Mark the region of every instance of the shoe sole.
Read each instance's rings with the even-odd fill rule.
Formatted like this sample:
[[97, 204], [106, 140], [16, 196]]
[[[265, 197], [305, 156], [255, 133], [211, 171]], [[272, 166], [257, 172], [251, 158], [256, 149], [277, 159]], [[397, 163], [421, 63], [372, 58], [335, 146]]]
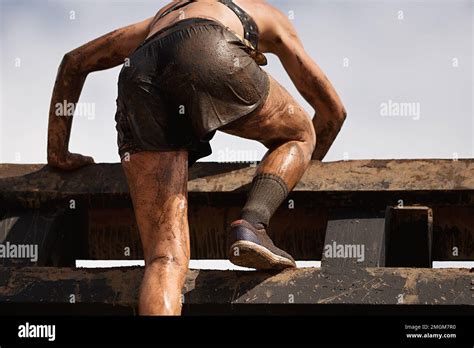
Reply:
[[[248, 241], [236, 241], [230, 248], [228, 258], [234, 264], [238, 266], [258, 269], [261, 270], [279, 270], [289, 268], [295, 268], [296, 264], [292, 260], [275, 254], [268, 249], [255, 243]], [[234, 251], [237, 248], [239, 252], [236, 256]]]

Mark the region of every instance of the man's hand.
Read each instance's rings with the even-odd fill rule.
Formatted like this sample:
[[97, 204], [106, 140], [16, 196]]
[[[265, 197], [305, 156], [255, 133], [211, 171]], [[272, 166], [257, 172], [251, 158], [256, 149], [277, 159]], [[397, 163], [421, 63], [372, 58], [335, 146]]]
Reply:
[[75, 170], [88, 165], [95, 163], [92, 157], [74, 153], [67, 152], [66, 154], [60, 156], [54, 155], [48, 155], [48, 164], [54, 167], [64, 170]]

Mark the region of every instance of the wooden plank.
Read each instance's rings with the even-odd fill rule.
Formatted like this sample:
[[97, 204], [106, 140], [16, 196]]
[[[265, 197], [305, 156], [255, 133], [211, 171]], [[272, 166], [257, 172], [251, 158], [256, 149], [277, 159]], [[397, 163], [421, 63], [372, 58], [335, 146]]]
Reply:
[[[383, 268], [362, 268], [350, 270], [324, 270], [313, 268], [301, 268], [278, 273], [260, 272], [211, 271], [190, 270], [183, 291], [185, 304], [236, 304], [247, 305], [270, 304], [329, 304], [402, 305], [443, 305], [474, 306], [474, 299], [471, 286], [474, 276], [468, 269], [405, 269]], [[130, 307], [136, 306], [139, 283], [143, 274], [143, 268], [96, 269], [41, 268], [0, 268], [0, 312], [3, 303], [56, 303], [69, 304], [73, 297], [76, 304], [105, 304]]]
[[[295, 189], [296, 192], [357, 192], [380, 191], [386, 192], [407, 191], [465, 191], [469, 193], [468, 202], [474, 203], [472, 195], [474, 188], [474, 160], [360, 160], [324, 163], [313, 161]], [[47, 166], [35, 165], [0, 164], [0, 201], [9, 198], [19, 202], [28, 200], [54, 199], [76, 195], [97, 195], [104, 194], [127, 195], [128, 190], [120, 164], [100, 164], [89, 166], [73, 172], [66, 172], [53, 169]], [[255, 171], [255, 167], [249, 165], [236, 163], [210, 163], [202, 162], [190, 169], [188, 188], [189, 192], [230, 192], [245, 191]]]
[[[112, 259], [116, 260], [139, 259], [143, 258], [140, 238], [134, 217], [132, 209], [93, 209], [89, 213], [87, 237], [89, 246], [87, 259]], [[276, 244], [284, 248], [300, 260], [313, 260], [320, 259], [323, 246], [324, 231], [327, 219], [327, 209], [312, 208], [289, 209], [283, 205], [272, 219], [268, 232]], [[227, 227], [232, 221], [238, 218], [240, 211], [240, 207], [225, 207], [193, 206], [188, 209], [191, 244], [191, 258], [196, 259], [227, 259], [226, 245]]]
[[75, 257], [80, 257], [81, 239], [80, 231], [84, 229], [84, 222], [83, 215], [80, 210], [76, 211], [64, 208], [57, 210], [29, 209], [0, 211], [0, 265], [47, 266], [71, 266], [75, 264]]
[[[62, 260], [49, 265], [69, 266], [74, 264], [73, 260], [77, 258], [129, 260], [143, 258], [141, 244], [132, 209], [128, 208], [115, 208], [111, 209], [90, 209], [87, 220], [75, 219], [65, 220], [61, 231], [64, 235], [64, 242], [57, 252], [62, 255]], [[283, 205], [273, 217], [269, 231], [276, 244], [289, 252], [299, 260], [320, 260], [323, 250], [325, 234], [328, 218], [328, 209], [319, 207], [309, 208], [299, 208], [297, 200], [295, 209], [288, 209], [288, 205]], [[458, 261], [474, 260], [474, 208], [466, 207], [441, 207], [434, 209], [433, 246], [433, 260]], [[191, 254], [194, 259], [225, 259], [226, 225], [239, 216], [240, 207], [190, 206], [188, 214], [190, 223], [191, 245]], [[30, 227], [37, 229], [37, 234], [45, 233], [41, 224], [35, 224]], [[26, 228], [22, 240], [27, 241]], [[332, 213], [332, 219], [338, 218]], [[67, 240], [73, 237], [76, 241]], [[375, 214], [370, 218], [376, 218]]]
[[[288, 205], [284, 204], [277, 212], [271, 222], [269, 233], [277, 245], [286, 250], [299, 260], [321, 260], [325, 243], [325, 233], [328, 223], [328, 208], [302, 208], [288, 209]], [[89, 245], [86, 258], [93, 259], [111, 259], [122, 260], [143, 258], [139, 236], [131, 207], [121, 209], [95, 209], [90, 211], [87, 234]], [[443, 261], [463, 261], [474, 260], [474, 208], [466, 207], [440, 207], [434, 209], [433, 233], [432, 260]], [[226, 239], [226, 227], [233, 219], [238, 218], [240, 207], [191, 206], [188, 215], [190, 223], [191, 245], [191, 254], [193, 259], [226, 259], [225, 243]], [[347, 218], [352, 211], [347, 209], [339, 212], [332, 211], [330, 218], [334, 220]], [[363, 215], [368, 219], [380, 219], [380, 213], [375, 212]], [[375, 250], [374, 244], [368, 248]], [[130, 252], [125, 255], [125, 249]], [[455, 218], [459, 213], [459, 219]], [[378, 240], [373, 238], [374, 243]]]
[[[277, 244], [300, 260], [319, 260], [322, 253], [328, 212], [343, 208], [347, 211], [382, 210], [388, 205], [396, 205], [401, 200], [406, 205], [420, 204], [432, 207], [437, 217], [434, 221], [433, 234], [433, 260], [474, 260], [474, 207], [473, 160], [398, 160], [394, 161], [354, 161], [325, 163], [313, 162], [302, 180], [274, 216], [269, 231]], [[116, 258], [125, 259], [141, 257], [140, 243], [131, 213], [131, 204], [122, 170], [120, 164], [101, 164], [88, 167], [75, 172], [63, 172], [39, 165], [22, 165], [0, 164], [0, 214], [10, 209], [40, 209], [51, 212], [68, 205], [71, 199], [88, 214], [97, 216], [100, 211], [116, 209], [111, 218], [97, 218], [89, 228], [81, 231], [80, 235], [89, 240], [90, 250], [81, 250], [82, 254], [89, 255], [93, 258]], [[247, 191], [255, 168], [243, 163], [199, 163], [190, 170], [189, 193], [189, 210], [193, 258], [225, 258], [225, 230], [228, 223], [237, 216], [245, 201]], [[116, 217], [124, 211], [129, 212], [127, 221]], [[126, 246], [133, 250], [127, 256], [123, 254]]]
[[327, 268], [345, 268], [347, 269], [357, 267], [381, 267], [385, 266], [385, 217], [370, 217], [363, 213], [352, 212], [341, 218], [328, 221], [322, 257], [322, 267]]
[[446, 260], [453, 261], [474, 260], [474, 207], [468, 206], [443, 206], [439, 207], [433, 207], [433, 240], [432, 251], [434, 260]]
[[432, 267], [433, 213], [431, 208], [420, 206], [403, 206], [401, 207], [388, 207], [386, 221], [386, 265], [389, 267]]

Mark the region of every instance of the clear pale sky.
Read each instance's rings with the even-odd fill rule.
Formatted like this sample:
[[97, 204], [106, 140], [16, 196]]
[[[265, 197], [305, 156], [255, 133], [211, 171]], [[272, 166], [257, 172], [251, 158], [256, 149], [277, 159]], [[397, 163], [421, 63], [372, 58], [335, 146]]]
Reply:
[[[294, 16], [293, 21], [307, 50], [328, 75], [344, 101], [349, 117], [326, 160], [373, 158], [431, 158], [474, 157], [473, 90], [473, 0], [427, 1], [350, 1], [278, 0], [269, 2], [284, 12]], [[86, 0], [82, 1], [0, 0], [0, 60], [1, 73], [0, 162], [39, 163], [46, 161], [47, 114], [56, 71], [64, 53], [111, 30], [152, 16], [165, 2], [161, 1]], [[97, 162], [118, 162], [114, 116], [117, 79], [120, 68], [89, 75], [80, 101], [95, 105], [94, 117], [75, 117], [69, 150], [93, 156]], [[214, 153], [201, 161], [255, 160], [262, 158], [265, 148], [257, 143], [218, 133], [212, 142]], [[314, 115], [311, 109], [297, 93], [276, 57], [269, 55], [269, 64], [265, 69], [274, 76]], [[406, 105], [416, 106], [408, 116], [386, 115], [380, 110], [385, 105]]]

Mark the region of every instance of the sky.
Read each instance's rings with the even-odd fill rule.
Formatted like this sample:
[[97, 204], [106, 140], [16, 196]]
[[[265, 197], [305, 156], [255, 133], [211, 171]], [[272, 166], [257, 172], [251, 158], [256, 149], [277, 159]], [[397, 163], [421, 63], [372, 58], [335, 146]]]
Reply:
[[[474, 0], [383, 1], [276, 0], [270, 2], [291, 18], [308, 52], [326, 73], [342, 98], [348, 113], [347, 121], [325, 160], [415, 158], [472, 158], [474, 153], [473, 92], [473, 28]], [[47, 122], [50, 98], [58, 66], [65, 53], [95, 38], [115, 29], [153, 16], [165, 1], [86, 0], [0, 0], [0, 106], [0, 163], [46, 163]], [[97, 162], [119, 162], [114, 116], [119, 68], [89, 75], [80, 100], [84, 114], [75, 116], [69, 150], [93, 156]], [[262, 144], [218, 132], [212, 142], [213, 154], [200, 161], [259, 161], [266, 151]], [[277, 58], [269, 54], [269, 65], [264, 68], [287, 88], [312, 116], [314, 111], [297, 92]]]

